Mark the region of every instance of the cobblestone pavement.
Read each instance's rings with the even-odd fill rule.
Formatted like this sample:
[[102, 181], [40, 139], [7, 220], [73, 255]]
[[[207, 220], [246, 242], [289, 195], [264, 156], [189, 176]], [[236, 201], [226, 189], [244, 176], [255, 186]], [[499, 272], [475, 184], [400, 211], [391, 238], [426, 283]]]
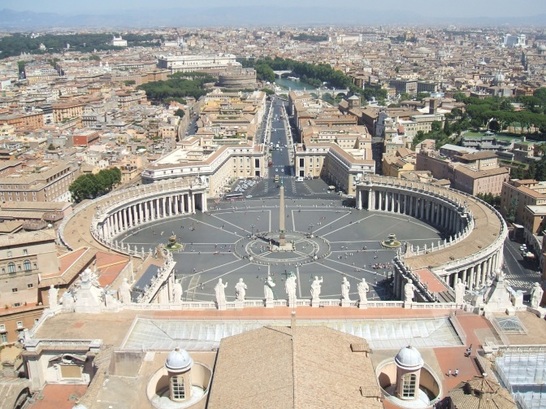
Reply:
[[[145, 225], [132, 230], [123, 235], [121, 240], [147, 250], [161, 244], [167, 244], [169, 236], [174, 233], [183, 248], [175, 252], [176, 274], [181, 279], [186, 300], [214, 300], [214, 287], [219, 278], [228, 283], [226, 294], [228, 301], [235, 298], [234, 287], [239, 278], [243, 278], [248, 287], [247, 299], [263, 299], [263, 282], [269, 273], [277, 284], [274, 289], [275, 298], [285, 299], [284, 281], [288, 273], [294, 272], [298, 279], [298, 298], [308, 298], [312, 276], [324, 277], [321, 298], [340, 298], [342, 277], [346, 276], [351, 284], [351, 299], [357, 299], [357, 283], [364, 277], [370, 285], [369, 299], [391, 299], [389, 276], [392, 270], [391, 261], [395, 254], [395, 250], [382, 247], [381, 242], [391, 233], [395, 233], [398, 240], [416, 245], [437, 241], [440, 236], [439, 232], [418, 220], [399, 215], [370, 212], [342, 206], [342, 200], [334, 196], [328, 199], [288, 199], [286, 203], [286, 233], [299, 232], [301, 239], [296, 245], [294, 252], [271, 252], [268, 241], [259, 237], [278, 232], [279, 220], [278, 199], [274, 198], [248, 200], [237, 202], [217, 202], [209, 207], [210, 213], [189, 215]], [[312, 260], [316, 252], [310, 250], [314, 243], [306, 239], [311, 236], [322, 244], [317, 260]], [[262, 256], [248, 260], [248, 243], [251, 242], [251, 251]]]

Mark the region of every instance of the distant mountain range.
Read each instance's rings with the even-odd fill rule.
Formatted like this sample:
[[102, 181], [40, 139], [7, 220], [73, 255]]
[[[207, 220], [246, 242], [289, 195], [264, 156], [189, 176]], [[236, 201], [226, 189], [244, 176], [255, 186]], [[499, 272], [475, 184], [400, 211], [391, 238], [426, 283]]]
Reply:
[[223, 7], [192, 9], [177, 8], [158, 10], [129, 10], [113, 13], [68, 15], [52, 13], [38, 13], [30, 11], [21, 12], [8, 9], [0, 10], [0, 30], [9, 31], [23, 31], [31, 30], [93, 28], [97, 29], [128, 28], [175, 27], [252, 26], [295, 26], [328, 25], [441, 25], [454, 24], [472, 26], [498, 26], [502, 25], [521, 26], [546, 26], [546, 14], [523, 17], [512, 17], [494, 18], [481, 16], [458, 18], [447, 16], [439, 18], [424, 17], [417, 12], [399, 11], [368, 11], [364, 9], [354, 9], [344, 12], [332, 7], [319, 7], [313, 8], [296, 6], [292, 7], [275, 6], [274, 1], [271, 6]]

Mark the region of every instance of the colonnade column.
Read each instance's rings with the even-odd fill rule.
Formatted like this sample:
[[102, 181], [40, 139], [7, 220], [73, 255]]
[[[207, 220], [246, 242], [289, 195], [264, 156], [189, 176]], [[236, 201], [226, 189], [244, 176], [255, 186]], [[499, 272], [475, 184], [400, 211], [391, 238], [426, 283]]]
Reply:
[[368, 192], [368, 210], [375, 210], [375, 191], [372, 189], [371, 188]]
[[201, 206], [202, 212], [206, 212], [208, 211], [208, 207], [206, 194], [204, 190], [202, 194], [201, 192]]
[[191, 214], [195, 213], [194, 202], [193, 194], [191, 193], [189, 193], [188, 196], [188, 209], [190, 214]]

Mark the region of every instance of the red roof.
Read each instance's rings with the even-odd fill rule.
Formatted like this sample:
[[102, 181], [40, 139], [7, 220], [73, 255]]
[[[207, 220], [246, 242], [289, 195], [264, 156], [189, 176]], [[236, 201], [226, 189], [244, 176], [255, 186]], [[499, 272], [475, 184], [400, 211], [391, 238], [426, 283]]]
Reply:
[[448, 288], [444, 282], [428, 269], [421, 269], [413, 272], [419, 277], [421, 283], [426, 284], [429, 291], [436, 293], [442, 292], [447, 290]]
[[85, 393], [87, 389], [87, 385], [71, 385], [47, 384], [41, 393], [43, 398], [35, 401], [28, 409], [72, 409], [75, 404], [77, 399], [82, 397]]
[[126, 267], [130, 260], [128, 257], [115, 253], [111, 253], [99, 251], [96, 255], [96, 267], [99, 275], [98, 280], [100, 285], [104, 287], [112, 284], [122, 271]]

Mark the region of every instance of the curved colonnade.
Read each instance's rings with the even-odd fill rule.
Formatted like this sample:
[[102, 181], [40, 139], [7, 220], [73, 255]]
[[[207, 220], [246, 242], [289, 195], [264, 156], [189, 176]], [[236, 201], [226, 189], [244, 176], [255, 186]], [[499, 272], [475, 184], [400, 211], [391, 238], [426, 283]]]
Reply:
[[[459, 278], [466, 284], [469, 290], [481, 288], [503, 264], [503, 244], [507, 234], [506, 224], [497, 211], [479, 199], [453, 190], [421, 183], [405, 181], [393, 178], [371, 175], [356, 187], [356, 208], [401, 214], [419, 219], [430, 224], [442, 232], [444, 239], [421, 247], [403, 246], [395, 260], [395, 273], [394, 290], [397, 297], [402, 298], [404, 285], [410, 277], [418, 287], [419, 301], [437, 301], [438, 299], [421, 284], [415, 272], [426, 269], [442, 279], [452, 289]], [[148, 185], [134, 187], [107, 195], [81, 206], [60, 225], [59, 238], [69, 248], [73, 249], [80, 246], [66, 234], [72, 221], [92, 220], [90, 231], [92, 238], [107, 248], [143, 259], [154, 249], [124, 246], [117, 241], [116, 237], [133, 227], [163, 219], [207, 210], [206, 185], [199, 182], [192, 183], [186, 180], [175, 179]]]
[[[67, 226], [78, 217], [91, 218], [90, 234], [96, 241], [106, 247], [125, 254], [143, 258], [153, 249], [135, 248], [119, 243], [115, 238], [129, 229], [145, 224], [185, 214], [194, 214], [196, 210], [207, 211], [207, 186], [199, 181], [191, 182], [181, 179], [174, 179], [149, 185], [137, 186], [121, 191], [111, 193], [79, 207], [68, 219], [64, 220], [59, 229], [59, 238], [67, 247], [73, 249], [77, 247], [66, 232], [70, 230]], [[86, 212], [92, 211], [91, 215], [81, 216]]]
[[[507, 226], [498, 212], [483, 201], [458, 191], [422, 183], [410, 182], [394, 178], [369, 175], [365, 181], [357, 186], [356, 199], [356, 208], [401, 214], [419, 219], [438, 229], [445, 236], [442, 241], [421, 247], [407, 247], [398, 254], [395, 267], [394, 293], [400, 298], [403, 293], [403, 287], [408, 278], [419, 279], [413, 272], [424, 269], [428, 269], [442, 279], [452, 289], [460, 277], [470, 291], [481, 288], [503, 265], [503, 246], [507, 233]], [[422, 300], [434, 301], [433, 295], [417, 283]]]

